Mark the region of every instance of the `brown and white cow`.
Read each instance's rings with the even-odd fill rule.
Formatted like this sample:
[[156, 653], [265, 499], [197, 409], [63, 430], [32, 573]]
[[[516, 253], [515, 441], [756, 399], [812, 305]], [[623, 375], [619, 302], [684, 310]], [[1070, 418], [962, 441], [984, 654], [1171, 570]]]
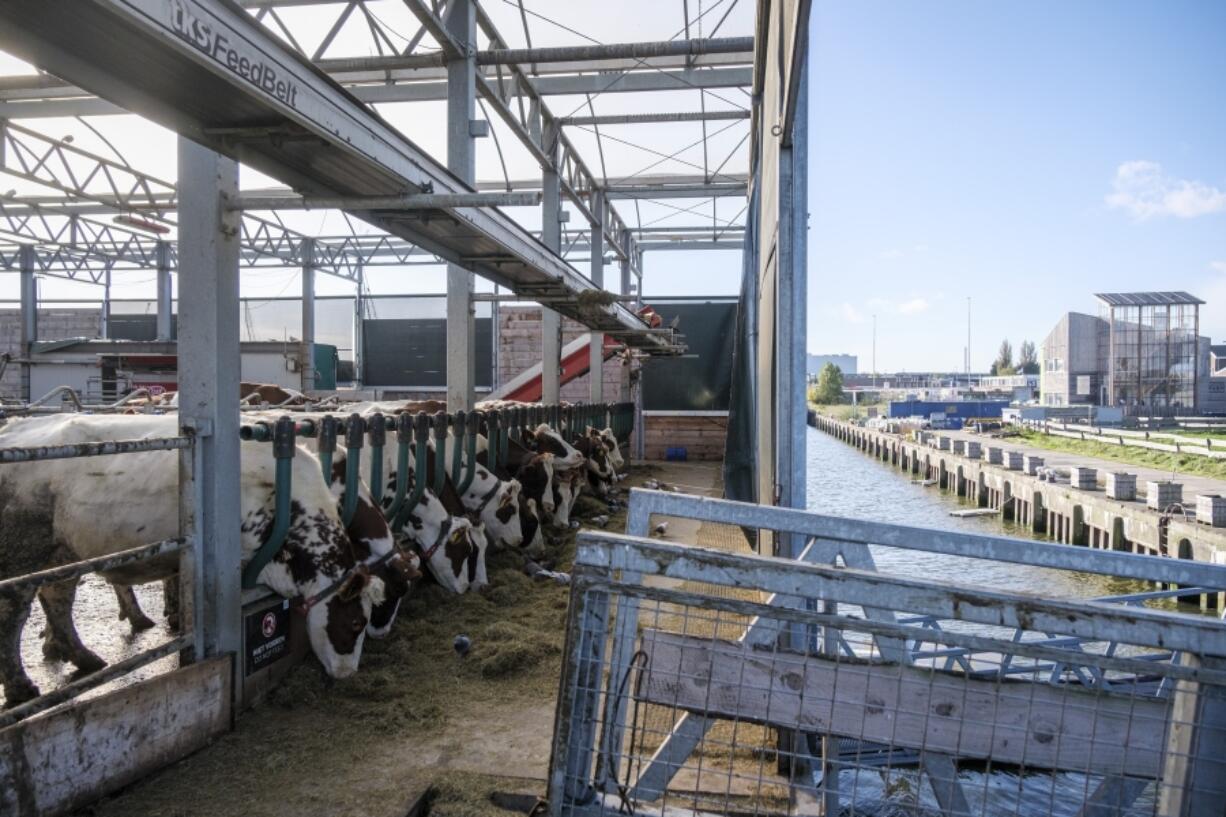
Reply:
[[[0, 576], [12, 576], [83, 559], [98, 557], [179, 535], [178, 452], [156, 451], [91, 458], [41, 461], [0, 468]], [[338, 517], [335, 503], [314, 456], [301, 447], [294, 458], [290, 529], [283, 547], [260, 573], [260, 581], [285, 597], [306, 599], [307, 630], [313, 650], [330, 676], [345, 677], [357, 669], [372, 605], [383, 601], [385, 584], [362, 567]], [[0, 428], [0, 447], [25, 447], [172, 436], [179, 434], [176, 416], [98, 416], [73, 414], [24, 419]], [[239, 525], [244, 559], [251, 557], [270, 533], [275, 516], [275, 465], [270, 445], [244, 442], [241, 448], [241, 501]], [[18, 644], [35, 590], [25, 588], [0, 598], [0, 670], [8, 706], [38, 695], [22, 666]], [[72, 621], [75, 580], [43, 586], [51, 647], [85, 673], [105, 664], [80, 641]], [[177, 569], [177, 553], [166, 557], [124, 566], [102, 574], [119, 584], [145, 583], [169, 576]]]
[[[487, 545], [486, 533], [482, 526], [471, 521], [461, 512], [448, 509], [445, 502], [426, 487], [416, 506], [410, 510], [402, 537], [418, 551], [417, 564], [431, 573], [439, 584], [457, 594], [480, 588], [487, 583], [484, 556]], [[383, 519], [394, 503], [398, 473], [397, 432], [391, 432], [383, 449], [383, 483], [377, 499], [365, 493], [372, 506], [371, 510]], [[339, 444], [333, 455], [333, 489], [339, 504], [343, 502], [347, 449]], [[396, 613], [384, 607], [372, 611], [372, 621], [385, 633]], [[414, 449], [410, 446], [407, 496], [411, 493], [415, 483], [414, 464]], [[361, 470], [363, 478], [369, 473], [371, 450], [362, 448]], [[360, 510], [366, 485], [363, 480], [359, 493]], [[401, 585], [394, 583], [388, 593], [390, 598]], [[319, 420], [321, 414], [296, 415]], [[357, 513], [350, 524], [358, 520]], [[403, 593], [395, 599], [397, 605]], [[458, 497], [454, 504], [459, 507]]]

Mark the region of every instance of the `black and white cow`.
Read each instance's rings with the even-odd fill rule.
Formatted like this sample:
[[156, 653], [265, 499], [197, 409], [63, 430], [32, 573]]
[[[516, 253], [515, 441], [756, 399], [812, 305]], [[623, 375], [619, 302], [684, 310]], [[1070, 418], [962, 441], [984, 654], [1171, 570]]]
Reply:
[[[41, 461], [0, 468], [0, 576], [20, 575], [64, 563], [98, 557], [179, 535], [178, 452], [157, 451], [91, 458]], [[302, 599], [312, 649], [330, 676], [343, 678], [357, 670], [372, 606], [384, 601], [385, 583], [365, 569], [338, 516], [335, 500], [323, 478], [317, 458], [301, 447], [294, 457], [290, 528], [284, 545], [260, 573], [260, 581], [285, 597]], [[122, 415], [58, 415], [13, 421], [0, 430], [0, 447], [26, 447], [173, 436], [179, 434], [176, 416]], [[260, 443], [241, 444], [241, 501], [239, 525], [244, 559], [249, 558], [271, 534], [275, 516], [275, 463], [270, 446]], [[35, 593], [30, 588], [0, 596], [0, 670], [9, 707], [39, 694], [25, 672], [20, 658], [20, 635]], [[81, 643], [71, 619], [76, 580], [45, 586], [40, 596], [48, 617], [48, 652], [76, 664], [82, 672], [97, 670], [105, 663]], [[102, 574], [113, 583], [134, 584], [164, 579], [177, 569], [177, 553], [167, 557], [127, 565]]]

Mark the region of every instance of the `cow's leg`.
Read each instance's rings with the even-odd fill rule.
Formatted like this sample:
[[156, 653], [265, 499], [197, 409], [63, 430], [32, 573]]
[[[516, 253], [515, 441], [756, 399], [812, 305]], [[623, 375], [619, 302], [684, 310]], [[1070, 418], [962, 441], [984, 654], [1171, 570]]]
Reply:
[[154, 622], [142, 611], [133, 589], [130, 585], [113, 584], [112, 588], [115, 593], [119, 607], [119, 619], [129, 621], [133, 633], [153, 628]]
[[78, 667], [78, 675], [88, 674], [106, 666], [106, 662], [83, 645], [75, 629], [72, 614], [78, 580], [73, 580], [46, 585], [40, 588], [38, 595], [47, 619], [47, 628], [44, 639], [44, 656], [50, 660], [63, 660], [71, 662]]
[[164, 611], [169, 629], [173, 632], [180, 632], [180, 578], [177, 574], [162, 580], [164, 607]]
[[0, 593], [0, 680], [4, 686], [5, 706], [9, 708], [39, 696], [39, 690], [25, 672], [21, 657], [21, 633], [28, 616], [35, 593], [33, 588]]

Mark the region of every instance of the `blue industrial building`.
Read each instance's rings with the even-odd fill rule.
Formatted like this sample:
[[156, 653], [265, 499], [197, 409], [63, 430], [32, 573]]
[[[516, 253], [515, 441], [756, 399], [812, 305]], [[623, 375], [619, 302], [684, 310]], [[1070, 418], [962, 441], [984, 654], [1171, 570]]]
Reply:
[[939, 425], [943, 416], [945, 425], [960, 426], [969, 420], [978, 419], [999, 419], [1002, 415], [1002, 410], [1010, 405], [1008, 401], [964, 400], [946, 401], [920, 400], [903, 400], [889, 402], [888, 417], [893, 418], [922, 417], [933, 420], [935, 425]]

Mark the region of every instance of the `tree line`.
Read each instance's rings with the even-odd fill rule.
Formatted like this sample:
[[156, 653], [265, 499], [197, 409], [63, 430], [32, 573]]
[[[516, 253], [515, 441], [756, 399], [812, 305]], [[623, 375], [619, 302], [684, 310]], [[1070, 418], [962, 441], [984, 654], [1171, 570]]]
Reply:
[[1023, 341], [1020, 348], [1017, 364], [1013, 359], [1013, 347], [1009, 340], [1005, 338], [1000, 345], [997, 356], [990, 367], [990, 374], [994, 376], [1005, 376], [1019, 374], [1040, 374], [1040, 368], [1035, 345], [1030, 341]]

